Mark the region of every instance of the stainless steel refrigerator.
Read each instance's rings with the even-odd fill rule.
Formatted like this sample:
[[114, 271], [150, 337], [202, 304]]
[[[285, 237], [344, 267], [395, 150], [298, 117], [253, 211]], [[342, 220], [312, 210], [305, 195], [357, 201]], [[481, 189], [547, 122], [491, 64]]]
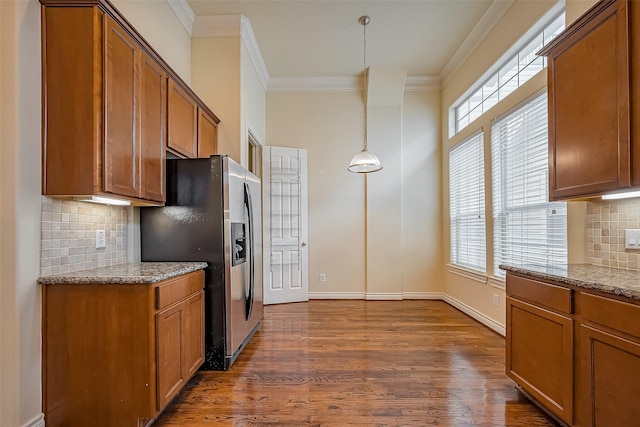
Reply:
[[263, 312], [263, 306], [261, 200], [260, 179], [227, 156], [215, 155], [205, 159], [167, 159], [167, 196], [166, 207], [140, 208], [141, 246], [141, 261], [206, 261], [208, 265], [205, 271], [205, 360], [202, 370], [227, 370], [259, 327]]

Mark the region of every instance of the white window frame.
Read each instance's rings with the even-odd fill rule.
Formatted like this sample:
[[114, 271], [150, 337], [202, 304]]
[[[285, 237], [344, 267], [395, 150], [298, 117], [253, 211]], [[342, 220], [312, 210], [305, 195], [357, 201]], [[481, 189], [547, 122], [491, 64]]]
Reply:
[[564, 2], [560, 2], [553, 7], [534, 25], [479, 79], [449, 108], [449, 137], [453, 136], [463, 129], [535, 75], [546, 67], [546, 58], [534, 55], [564, 29]]
[[486, 229], [485, 206], [485, 193], [486, 189], [484, 175], [484, 135], [483, 131], [478, 131], [460, 143], [450, 149], [449, 153], [450, 239], [450, 265], [475, 272], [486, 273]]
[[491, 130], [493, 245], [493, 276], [504, 278], [505, 272], [497, 267], [501, 264], [505, 264], [517, 267], [555, 265], [567, 265], [567, 202], [548, 202], [548, 124], [546, 91], [541, 91], [531, 97], [493, 122]]

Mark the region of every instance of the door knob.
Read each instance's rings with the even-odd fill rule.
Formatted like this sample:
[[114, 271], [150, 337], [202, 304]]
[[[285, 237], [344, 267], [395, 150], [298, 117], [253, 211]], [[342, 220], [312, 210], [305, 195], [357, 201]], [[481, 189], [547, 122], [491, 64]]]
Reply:
[[301, 246], [304, 247], [307, 245], [306, 242], [301, 242]]

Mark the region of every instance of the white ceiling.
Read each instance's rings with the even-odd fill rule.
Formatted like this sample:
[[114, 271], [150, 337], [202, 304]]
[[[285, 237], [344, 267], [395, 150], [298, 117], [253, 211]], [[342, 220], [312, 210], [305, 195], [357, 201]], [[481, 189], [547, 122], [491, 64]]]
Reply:
[[513, 2], [502, 0], [364, 0], [360, 1], [332, 0], [186, 0], [196, 16], [241, 14], [249, 19], [271, 78], [330, 77], [352, 77], [361, 74], [363, 67], [363, 28], [358, 21], [361, 15], [369, 15], [372, 21], [367, 27], [367, 62], [369, 66], [405, 66], [409, 77], [441, 76], [455, 67], [454, 63], [475, 47]]

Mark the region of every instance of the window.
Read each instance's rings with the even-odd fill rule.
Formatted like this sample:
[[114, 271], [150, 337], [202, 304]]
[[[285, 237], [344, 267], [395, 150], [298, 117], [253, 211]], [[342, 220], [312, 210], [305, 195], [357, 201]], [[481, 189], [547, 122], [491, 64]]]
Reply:
[[465, 267], [482, 272], [486, 272], [485, 202], [484, 189], [484, 140], [483, 133], [481, 132], [472, 136], [450, 150], [449, 170], [450, 190], [451, 263], [460, 266]]
[[566, 210], [566, 202], [548, 202], [548, 154], [547, 97], [546, 93], [536, 97], [494, 123], [492, 127], [492, 169], [494, 240], [494, 275], [504, 277], [504, 272], [497, 267], [500, 263], [514, 266], [560, 264], [567, 264]]
[[536, 53], [546, 45], [564, 29], [565, 14], [563, 13], [558, 16], [553, 17], [549, 23], [532, 37], [526, 39], [526, 43], [519, 42], [515, 45], [524, 45], [513, 54], [500, 61], [496, 71], [490, 73], [488, 77], [484, 77], [472, 87], [471, 94], [465, 97], [453, 107], [454, 119], [453, 134], [457, 133], [534, 76], [546, 66], [546, 58], [537, 56]]
[[247, 169], [255, 175], [260, 178], [262, 170], [261, 166], [262, 160], [262, 147], [257, 141], [252, 132], [249, 131], [247, 137], [247, 144], [248, 151], [247, 158]]

